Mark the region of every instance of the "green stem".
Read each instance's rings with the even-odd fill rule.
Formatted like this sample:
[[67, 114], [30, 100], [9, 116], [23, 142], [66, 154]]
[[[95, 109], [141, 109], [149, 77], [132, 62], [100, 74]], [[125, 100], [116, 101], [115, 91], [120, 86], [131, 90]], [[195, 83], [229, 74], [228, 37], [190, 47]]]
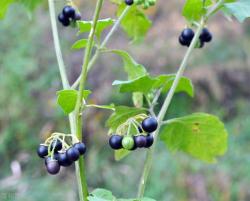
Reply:
[[[131, 7], [129, 6], [127, 6], [123, 11], [113, 26], [110, 31], [105, 38], [101, 44], [96, 51], [94, 55], [91, 59], [88, 66], [88, 72], [91, 69], [96, 62], [100, 55], [101, 51], [106, 45], [114, 33], [118, 28], [122, 20], [126, 15]], [[81, 78], [81, 76], [79, 76], [72, 86], [73, 89], [77, 87], [80, 82]]]
[[188, 59], [190, 58], [191, 54], [195, 47], [199, 39], [200, 34], [204, 25], [204, 20], [202, 20], [189, 47], [186, 53], [179, 69], [177, 73], [174, 81], [170, 90], [169, 91], [167, 96], [165, 100], [157, 118], [159, 125], [159, 127], [155, 133], [154, 132], [154, 137], [155, 141], [151, 149], [148, 150], [146, 157], [145, 164], [142, 176], [141, 177], [140, 183], [138, 191], [138, 198], [142, 198], [144, 194], [145, 189], [147, 180], [151, 169], [153, 160], [153, 156], [155, 149], [157, 140], [159, 133], [160, 128], [163, 122], [162, 122], [165, 115], [167, 111], [172, 99], [179, 82], [187, 66]]
[[[86, 48], [85, 53], [83, 60], [80, 83], [78, 93], [77, 101], [75, 111], [75, 116], [76, 124], [75, 122], [76, 128], [76, 135], [78, 139], [82, 139], [83, 135], [82, 130], [83, 130], [82, 121], [83, 103], [83, 92], [85, 88], [86, 81], [87, 75], [90, 56], [93, 48], [93, 43], [96, 30], [96, 28], [103, 2], [103, 0], [98, 0], [96, 6], [94, 15], [93, 20], [93, 22], [91, 30], [89, 34], [88, 41]], [[88, 193], [88, 188], [86, 179], [85, 166], [83, 157], [80, 157], [77, 164], [77, 168], [80, 176], [81, 184], [81, 188], [82, 196], [84, 201], [87, 201]]]

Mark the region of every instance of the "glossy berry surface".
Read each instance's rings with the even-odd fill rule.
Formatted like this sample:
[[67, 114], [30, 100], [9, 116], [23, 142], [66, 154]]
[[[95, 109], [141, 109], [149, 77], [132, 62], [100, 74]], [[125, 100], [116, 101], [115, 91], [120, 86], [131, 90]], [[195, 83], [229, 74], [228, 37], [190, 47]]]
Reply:
[[191, 41], [184, 40], [182, 36], [179, 36], [179, 43], [184, 46], [189, 46], [191, 42]]
[[59, 173], [60, 169], [60, 165], [59, 165], [58, 161], [54, 160], [51, 160], [47, 161], [46, 167], [49, 174], [55, 175], [55, 174]]
[[144, 119], [142, 123], [142, 127], [144, 131], [149, 133], [154, 132], [157, 128], [158, 127], [158, 123], [156, 119], [152, 117], [149, 117], [145, 119], [145, 121]]
[[122, 141], [123, 137], [118, 135], [112, 135], [109, 140], [109, 144], [111, 148], [117, 150], [122, 148]]
[[80, 142], [75, 144], [74, 145], [73, 147], [77, 149], [81, 155], [82, 155], [86, 153], [86, 147], [84, 143]]
[[129, 5], [133, 5], [134, 1], [135, 0], [125, 0], [125, 4], [131, 6]]
[[54, 149], [55, 152], [60, 151], [62, 148], [62, 142], [58, 140], [54, 140], [51, 144], [50, 150], [52, 151]]
[[149, 134], [146, 138], [146, 143], [145, 148], [148, 148], [152, 146], [154, 142], [154, 138], [152, 134]]
[[58, 157], [58, 162], [60, 166], [68, 167], [69, 166], [72, 164], [72, 161], [69, 160], [66, 154], [66, 152], [62, 153], [60, 153]]
[[39, 145], [38, 150], [37, 148], [37, 153], [39, 157], [43, 158], [48, 155], [48, 146], [44, 145]]
[[71, 161], [77, 161], [79, 158], [80, 154], [77, 148], [72, 147], [70, 148], [66, 151], [67, 158]]
[[201, 31], [200, 37], [199, 37], [201, 41], [205, 42], [209, 42], [212, 41], [212, 35], [208, 29], [207, 28], [203, 28], [202, 33]]
[[181, 37], [186, 41], [192, 41], [192, 40], [194, 36], [194, 31], [192, 29], [188, 28], [187, 28], [183, 30], [181, 34]]
[[134, 146], [135, 142], [134, 144], [134, 140], [133, 137], [127, 136], [125, 136], [122, 140], [122, 146], [124, 149], [131, 150]]
[[62, 12], [65, 17], [68, 18], [72, 18], [73, 19], [75, 15], [75, 9], [71, 6], [66, 6], [64, 7]]
[[134, 140], [136, 147], [140, 148], [145, 147], [147, 142], [146, 137], [147, 136], [141, 135], [137, 136], [136, 137], [135, 135]]

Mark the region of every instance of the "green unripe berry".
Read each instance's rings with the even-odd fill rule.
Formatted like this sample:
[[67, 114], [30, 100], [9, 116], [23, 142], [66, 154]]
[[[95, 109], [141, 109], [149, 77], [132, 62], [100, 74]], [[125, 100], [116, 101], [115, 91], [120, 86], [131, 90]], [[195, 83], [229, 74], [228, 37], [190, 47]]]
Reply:
[[125, 136], [122, 141], [122, 145], [124, 149], [131, 150], [134, 146], [134, 141], [133, 137], [129, 136]]
[[145, 1], [142, 0], [134, 0], [135, 5], [140, 5]]
[[146, 0], [143, 5], [143, 9], [148, 9], [150, 6], [148, 2]]
[[156, 4], [156, 0], [148, 0], [148, 4], [151, 6], [154, 6]]

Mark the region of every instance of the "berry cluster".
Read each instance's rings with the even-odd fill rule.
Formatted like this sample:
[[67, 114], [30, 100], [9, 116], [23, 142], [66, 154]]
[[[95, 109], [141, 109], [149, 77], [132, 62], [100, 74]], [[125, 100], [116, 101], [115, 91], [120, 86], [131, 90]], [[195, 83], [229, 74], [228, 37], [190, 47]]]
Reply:
[[67, 167], [71, 165], [76, 161], [78, 160], [80, 156], [85, 154], [86, 152], [86, 147], [84, 143], [78, 141], [70, 146], [65, 142], [59, 138], [57, 138], [52, 140], [51, 139], [50, 143], [45, 142], [44, 144], [40, 144], [37, 150], [37, 153], [40, 158], [44, 158], [45, 160], [45, 165], [48, 172], [49, 173], [53, 175], [59, 173], [61, 165], [63, 167]]
[[129, 6], [134, 5], [132, 4], [138, 5], [142, 5], [144, 9], [148, 9], [150, 6], [154, 6], [156, 2], [156, 0], [125, 0], [125, 4]]
[[[192, 29], [188, 28], [187, 28], [185, 29], [184, 29], [179, 37], [179, 41], [181, 45], [185, 46], [189, 46], [190, 45], [192, 40], [194, 36], [194, 31]], [[199, 46], [197, 47], [201, 48], [205, 45], [204, 44], [209, 42], [212, 41], [212, 35], [207, 28], [203, 28], [203, 29], [199, 37]]]
[[58, 19], [59, 21], [62, 25], [67, 27], [68, 26], [71, 24], [75, 24], [76, 21], [81, 20], [81, 14], [75, 10], [72, 6], [67, 5], [67, 6], [64, 7], [62, 11], [58, 16]]
[[144, 119], [141, 124], [137, 129], [139, 131], [139, 135], [129, 136], [131, 135], [122, 136], [124, 135], [118, 135], [116, 134], [111, 136], [109, 140], [109, 144], [112, 149], [117, 150], [124, 148], [124, 149], [131, 150], [135, 150], [138, 148], [149, 148], [153, 145], [154, 141], [154, 138], [152, 134], [151, 133], [155, 131], [157, 129], [158, 125], [158, 123], [156, 119], [152, 117], [147, 117], [149, 118]]

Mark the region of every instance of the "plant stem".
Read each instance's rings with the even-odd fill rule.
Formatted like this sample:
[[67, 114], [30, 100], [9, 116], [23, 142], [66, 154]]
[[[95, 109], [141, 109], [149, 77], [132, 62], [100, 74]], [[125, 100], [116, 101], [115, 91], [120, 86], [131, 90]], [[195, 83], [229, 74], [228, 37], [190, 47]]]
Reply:
[[[93, 22], [91, 30], [89, 34], [88, 41], [85, 52], [84, 56], [83, 61], [81, 76], [76, 106], [75, 111], [75, 115], [76, 135], [78, 139], [82, 139], [83, 138], [83, 134], [82, 132], [83, 128], [82, 123], [82, 113], [84, 108], [83, 103], [83, 92], [85, 88], [86, 79], [87, 77], [88, 67], [89, 61], [93, 46], [93, 42], [96, 30], [96, 28], [99, 17], [103, 2], [103, 0], [98, 0], [96, 6], [94, 15], [93, 20]], [[81, 158], [78, 161], [78, 167], [77, 167], [80, 177], [81, 184], [80, 189], [82, 193], [83, 201], [87, 201], [88, 193], [88, 188], [86, 179], [85, 168], [85, 164], [83, 157], [79, 157]]]
[[61, 51], [59, 38], [57, 26], [56, 22], [55, 5], [54, 0], [48, 0], [49, 6], [50, 17], [52, 29], [53, 37], [54, 41], [54, 45], [57, 59], [60, 73], [61, 78], [63, 87], [64, 89], [68, 89], [69, 88], [69, 84], [68, 79], [66, 73], [65, 66], [63, 60], [62, 53]]
[[190, 58], [191, 54], [195, 47], [199, 39], [200, 34], [204, 25], [204, 20], [202, 19], [200, 24], [196, 31], [195, 35], [186, 53], [179, 69], [177, 73], [174, 81], [170, 90], [169, 91], [167, 96], [165, 100], [157, 118], [159, 125], [157, 130], [154, 134], [154, 137], [155, 141], [152, 147], [148, 151], [146, 157], [144, 169], [142, 174], [138, 191], [138, 198], [142, 198], [144, 194], [145, 189], [147, 180], [152, 166], [153, 158], [154, 150], [155, 152], [156, 143], [158, 136], [160, 128], [163, 122], [162, 122], [165, 115], [167, 111], [172, 99], [179, 82], [187, 66], [188, 59]]
[[[113, 26], [110, 31], [105, 38], [101, 44], [100, 47], [98, 47], [94, 55], [91, 59], [88, 66], [88, 72], [91, 69], [96, 62], [100, 54], [102, 49], [105, 48], [106, 44], [107, 44], [114, 33], [118, 28], [122, 20], [126, 15], [131, 7], [129, 6], [127, 6], [123, 11]], [[73, 89], [77, 87], [80, 82], [81, 78], [81, 76], [79, 76], [72, 86]]]

